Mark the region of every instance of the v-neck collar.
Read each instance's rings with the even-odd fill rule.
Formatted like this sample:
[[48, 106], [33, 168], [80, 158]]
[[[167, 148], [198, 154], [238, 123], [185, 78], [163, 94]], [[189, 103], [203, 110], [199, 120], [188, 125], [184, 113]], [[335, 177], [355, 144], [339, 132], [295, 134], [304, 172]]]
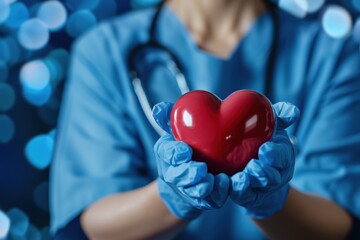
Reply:
[[[268, 57], [272, 45], [273, 33], [273, 22], [269, 12], [264, 12], [255, 20], [245, 36], [241, 40], [228, 58], [224, 59], [211, 54], [201, 49], [197, 46], [188, 30], [171, 9], [165, 5], [161, 12], [156, 30], [156, 38], [159, 43], [172, 50], [180, 62], [184, 69], [188, 84], [191, 90], [202, 89], [212, 91], [220, 91], [224, 84], [229, 87], [234, 81], [242, 84], [236, 87], [244, 88], [251, 88], [255, 90], [260, 90], [263, 88], [264, 76], [268, 62]], [[228, 79], [231, 75], [233, 80]]]
[[258, 36], [266, 35], [271, 36], [271, 32], [268, 31], [269, 26], [268, 21], [270, 17], [268, 12], [266, 11], [261, 14], [255, 19], [245, 35], [241, 38], [227, 58], [223, 58], [215, 55], [200, 48], [187, 28], [174, 12], [165, 4], [162, 9], [161, 18], [159, 22], [158, 30], [162, 36], [161, 38], [165, 44], [176, 48], [176, 46], [172, 46], [175, 42], [178, 47], [186, 47], [196, 53], [208, 58], [222, 62], [231, 61], [237, 54], [241, 50], [245, 49], [251, 45], [256, 46], [256, 48], [267, 47], [263, 45], [265, 44], [255, 45], [250, 43], [255, 42], [259, 42]]

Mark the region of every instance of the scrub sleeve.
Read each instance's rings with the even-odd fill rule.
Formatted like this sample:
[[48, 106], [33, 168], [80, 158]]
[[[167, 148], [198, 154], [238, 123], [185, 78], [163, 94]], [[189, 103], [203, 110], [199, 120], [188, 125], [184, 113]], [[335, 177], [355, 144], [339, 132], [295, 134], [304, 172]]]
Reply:
[[120, 62], [110, 62], [109, 46], [105, 44], [107, 35], [102, 33], [101, 28], [96, 31], [92, 31], [76, 43], [73, 53], [69, 78], [67, 83], [58, 132], [57, 146], [54, 155], [54, 161], [51, 171], [51, 188], [52, 230], [54, 231], [65, 227], [67, 223], [73, 219], [78, 219], [79, 214], [87, 207], [101, 198], [115, 193], [122, 192], [138, 188], [150, 182], [149, 178], [147, 177], [141, 145], [135, 128], [127, 110], [127, 104], [124, 100], [124, 92], [119, 88], [116, 64], [124, 64]]
[[[323, 91], [315, 94], [321, 97], [318, 106], [312, 106], [318, 110], [312, 116], [308, 115], [301, 120], [307, 128], [302, 127], [302, 131], [299, 134], [299, 140], [302, 144], [298, 156], [292, 185], [299, 190], [321, 195], [336, 202], [359, 220], [360, 216], [360, 189], [358, 184], [360, 180], [360, 126], [359, 122], [360, 104], [360, 54], [358, 54], [358, 45], [350, 38], [344, 41], [338, 40], [327, 50], [332, 58], [328, 60], [324, 59], [323, 64], [319, 66], [320, 74], [316, 75], [321, 79], [327, 79], [324, 84]], [[310, 83], [308, 87], [310, 92], [317, 87]], [[311, 94], [305, 97], [310, 101], [313, 99]], [[324, 53], [323, 58], [327, 58]]]

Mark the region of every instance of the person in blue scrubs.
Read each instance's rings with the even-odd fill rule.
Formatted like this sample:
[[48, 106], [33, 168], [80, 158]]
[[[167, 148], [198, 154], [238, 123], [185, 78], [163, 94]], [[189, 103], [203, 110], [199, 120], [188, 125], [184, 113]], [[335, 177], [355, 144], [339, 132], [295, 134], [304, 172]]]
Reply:
[[[184, 220], [172, 207], [180, 206], [171, 202], [175, 195], [165, 196], [158, 193], [165, 188], [159, 182], [157, 163], [159, 157], [154, 145], [160, 137], [149, 123], [134, 92], [127, 63], [128, 52], [135, 46], [148, 40], [150, 26], [155, 10], [151, 8], [126, 14], [101, 24], [75, 43], [69, 77], [66, 88], [58, 129], [57, 143], [51, 173], [51, 206], [52, 230], [58, 239], [143, 239], [147, 238], [210, 239], [250, 239], [279, 238], [312, 239], [344, 238], [357, 235], [356, 221], [360, 218], [360, 189], [357, 185], [360, 180], [360, 128], [360, 62], [359, 47], [351, 38], [333, 39], [326, 35], [318, 21], [310, 19], [298, 19], [279, 9], [274, 10], [279, 22], [278, 42], [272, 71], [274, 75], [270, 93], [266, 96], [273, 102], [291, 102], [299, 108], [301, 116], [286, 132], [296, 143], [295, 169], [283, 202], [277, 211], [262, 217], [248, 213], [257, 211], [256, 206], [251, 209], [233, 196], [225, 201], [215, 210], [204, 210]], [[251, 89], [265, 94], [265, 82], [274, 26], [270, 14], [262, 0], [211, 1], [207, 0], [168, 0], [159, 17], [156, 34], [156, 40], [174, 52], [183, 65], [190, 90], [200, 89], [210, 91], [223, 99], [238, 89]], [[144, 88], [152, 103], [163, 102], [175, 102], [180, 95], [173, 76], [165, 67], [152, 65], [154, 59], [166, 59], [166, 54], [162, 51], [151, 49], [137, 62], [144, 73]], [[234, 178], [230, 178], [229, 189], [234, 190]], [[157, 145], [164, 149], [164, 138]]]

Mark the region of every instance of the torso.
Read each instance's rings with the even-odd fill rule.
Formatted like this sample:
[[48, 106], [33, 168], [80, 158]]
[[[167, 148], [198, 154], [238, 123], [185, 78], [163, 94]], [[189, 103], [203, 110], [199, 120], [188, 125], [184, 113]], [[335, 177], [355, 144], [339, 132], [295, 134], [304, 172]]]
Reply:
[[[264, 14], [259, 17], [247, 34], [236, 46], [230, 56], [225, 60], [208, 52], [198, 48], [184, 26], [169, 8], [165, 8], [160, 19], [157, 34], [157, 40], [162, 44], [173, 50], [183, 65], [188, 84], [191, 90], [200, 89], [212, 92], [221, 98], [225, 98], [234, 91], [240, 89], [250, 89], [264, 93], [264, 83], [272, 30], [272, 23], [268, 14]], [[340, 47], [336, 42], [328, 38], [322, 31], [318, 23], [301, 22], [285, 13], [277, 13], [282, 17], [278, 42], [280, 47], [276, 55], [272, 93], [269, 97], [272, 102], [289, 101], [299, 106], [302, 113], [302, 120], [288, 131], [297, 137], [299, 142], [305, 142], [309, 134], [308, 130], [320, 109], [322, 98], [326, 93], [329, 80], [322, 75], [323, 64], [329, 64], [324, 56], [324, 51], [338, 58]], [[146, 160], [148, 174], [150, 179], [155, 179], [157, 175], [156, 163], [153, 154], [153, 146], [158, 137], [156, 133], [151, 127], [143, 113], [134, 94], [130, 79], [123, 77], [128, 75], [126, 61], [128, 53], [133, 46], [147, 41], [149, 24], [153, 15], [153, 10], [147, 10], [123, 17], [116, 21], [112, 22], [111, 28], [113, 32], [115, 41], [108, 44], [117, 47], [112, 51], [119, 54], [118, 58], [109, 57], [109, 62], [119, 64], [114, 67], [120, 74], [118, 78], [119, 92], [125, 96], [126, 108], [137, 132], [135, 137], [141, 142], [139, 150]], [[189, 225], [185, 237], [213, 239], [237, 239], [252, 236], [256, 239], [261, 238], [261, 234], [243, 213], [241, 208], [228, 201], [225, 208], [219, 211], [207, 213]], [[174, 102], [179, 96], [178, 89], [172, 77], [168, 75], [162, 68], [154, 68], [151, 73], [153, 83], [149, 84], [148, 93], [154, 103], [161, 101], [169, 101]], [[228, 219], [226, 224], [219, 224], [219, 219]], [[298, 162], [298, 167], [306, 168], [305, 163]], [[210, 226], [206, 231], [203, 226]], [[129, 27], [122, 28], [123, 24]], [[240, 222], [244, 224], [233, 225]]]

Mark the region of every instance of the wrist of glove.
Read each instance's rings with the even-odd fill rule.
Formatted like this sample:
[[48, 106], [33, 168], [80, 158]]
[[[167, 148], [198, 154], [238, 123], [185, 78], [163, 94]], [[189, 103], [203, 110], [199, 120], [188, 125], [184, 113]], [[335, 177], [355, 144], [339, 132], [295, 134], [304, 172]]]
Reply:
[[166, 132], [157, 142], [154, 147], [155, 156], [157, 161], [159, 178], [158, 183], [158, 188], [160, 196], [170, 211], [176, 216], [184, 219], [191, 220], [199, 216], [203, 210], [207, 210], [216, 209], [222, 207], [228, 197], [230, 184], [230, 178], [225, 174], [221, 174], [215, 175], [208, 173], [206, 164], [202, 162], [191, 161], [192, 154], [192, 150], [188, 145], [183, 142], [176, 141], [171, 134], [169, 119], [170, 114], [173, 104], [163, 103], [156, 105], [153, 111], [153, 115], [156, 121]]
[[272, 139], [261, 146], [258, 153], [258, 159], [252, 159], [247, 165], [243, 171], [235, 174], [231, 177], [230, 192], [230, 198], [236, 203], [246, 209], [246, 213], [250, 216], [257, 219], [261, 219], [269, 217], [273, 215], [282, 209], [285, 203], [289, 190], [289, 182], [293, 175], [295, 160], [295, 155], [293, 147], [287, 134], [285, 129], [297, 121], [299, 117], [299, 110], [292, 104], [282, 102], [277, 104], [273, 105], [274, 112], [276, 117], [276, 127]]
[[159, 193], [161, 198], [167, 207], [173, 215], [183, 219], [190, 220], [192, 220], [196, 218], [201, 215], [202, 211], [202, 210], [197, 208], [191, 204], [191, 203], [184, 199], [184, 197], [176, 188], [176, 187], [170, 185], [162, 179], [158, 178], [157, 182], [158, 188]]

